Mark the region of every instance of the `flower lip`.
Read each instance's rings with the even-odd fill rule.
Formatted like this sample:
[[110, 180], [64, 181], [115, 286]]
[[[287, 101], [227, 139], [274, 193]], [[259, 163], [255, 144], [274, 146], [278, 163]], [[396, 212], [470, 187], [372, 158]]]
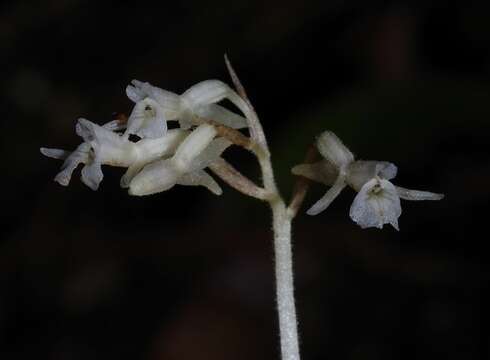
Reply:
[[401, 214], [400, 198], [394, 185], [387, 180], [376, 177], [369, 181], [364, 185], [356, 196], [350, 208], [350, 218], [363, 228], [372, 227], [382, 228], [384, 224], [391, 224], [397, 230], [399, 230], [398, 223], [398, 218]]

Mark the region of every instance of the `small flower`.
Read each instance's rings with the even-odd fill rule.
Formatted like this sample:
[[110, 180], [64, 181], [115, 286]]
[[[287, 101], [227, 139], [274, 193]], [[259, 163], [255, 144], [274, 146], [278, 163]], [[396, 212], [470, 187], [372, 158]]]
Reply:
[[154, 100], [150, 98], [144, 98], [136, 103], [128, 119], [127, 128], [123, 136], [128, 138], [129, 134], [134, 134], [142, 138], [158, 138], [164, 136], [167, 131], [167, 124], [163, 108]]
[[245, 118], [217, 104], [220, 100], [228, 99], [240, 109], [244, 112], [248, 111], [246, 106], [242, 99], [226, 84], [218, 80], [209, 80], [201, 82], [191, 87], [180, 96], [172, 92], [164, 90], [154, 86], [147, 82], [142, 82], [137, 80], [133, 80], [131, 85], [126, 88], [126, 93], [129, 98], [137, 104], [146, 99], [151, 99], [161, 107], [163, 116], [167, 120], [178, 120], [182, 129], [188, 129], [193, 125], [197, 125], [194, 120], [195, 116], [214, 120], [226, 126], [236, 129], [247, 127], [247, 122]]
[[382, 228], [384, 224], [390, 224], [398, 231], [398, 218], [401, 214], [400, 198], [407, 200], [441, 200], [445, 195], [415, 190], [410, 190], [395, 186], [389, 181], [397, 176], [397, 168], [394, 164], [387, 162], [354, 160], [354, 156], [334, 133], [327, 131], [320, 135], [317, 141], [317, 147], [320, 153], [325, 159], [317, 163], [296, 165], [292, 170], [293, 174], [302, 176], [331, 186], [324, 196], [319, 200], [306, 212], [310, 215], [315, 215], [325, 210], [347, 185], [358, 192], [351, 206], [350, 217], [363, 228], [372, 227]]
[[103, 178], [101, 164], [122, 167], [128, 167], [128, 170], [121, 180], [121, 185], [125, 187], [136, 173], [148, 163], [165, 156], [173, 154], [178, 145], [190, 132], [179, 129], [170, 130], [162, 137], [155, 139], [143, 139], [135, 143], [113, 131], [122, 129], [111, 122], [101, 127], [85, 119], [79, 119], [76, 126], [76, 133], [85, 140], [71, 153], [65, 150], [45, 148], [40, 149], [42, 154], [49, 157], [65, 160], [62, 166], [62, 170], [55, 176], [55, 181], [64, 186], [69, 184], [73, 172], [79, 164], [85, 164], [82, 170], [82, 182], [93, 190], [97, 190]]
[[172, 157], [153, 162], [145, 166], [132, 180], [129, 185], [129, 194], [140, 196], [153, 194], [167, 190], [177, 184], [195, 186], [205, 186], [212, 192], [217, 195], [223, 193], [221, 189], [211, 176], [204, 171], [207, 166], [218, 159], [224, 150], [232, 143], [223, 138], [213, 139], [216, 135], [216, 131], [212, 125], [203, 124], [197, 128], [181, 143]]

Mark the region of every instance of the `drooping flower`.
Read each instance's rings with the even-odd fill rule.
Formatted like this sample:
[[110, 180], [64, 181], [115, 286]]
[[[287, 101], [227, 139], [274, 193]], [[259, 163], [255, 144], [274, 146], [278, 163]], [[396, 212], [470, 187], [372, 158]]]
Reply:
[[351, 206], [350, 217], [363, 228], [372, 227], [382, 228], [384, 224], [390, 224], [398, 231], [398, 219], [401, 214], [400, 198], [407, 200], [441, 200], [443, 195], [424, 191], [410, 190], [395, 186], [389, 181], [397, 176], [397, 167], [393, 164], [388, 162], [355, 160], [353, 155], [349, 150], [334, 133], [327, 131], [320, 135], [317, 141], [317, 147], [324, 160], [311, 164], [303, 164], [295, 166], [292, 170], [293, 174], [302, 176], [328, 185], [330, 188], [321, 199], [316, 202], [307, 212], [310, 215], [315, 215], [325, 210], [347, 185], [358, 192]]
[[40, 148], [42, 154], [49, 157], [65, 160], [60, 171], [55, 177], [55, 181], [64, 186], [69, 184], [73, 172], [79, 164], [84, 164], [82, 171], [81, 181], [93, 190], [97, 190], [103, 178], [101, 164], [129, 168], [121, 180], [121, 185], [125, 187], [136, 173], [147, 164], [159, 158], [173, 154], [177, 147], [190, 132], [179, 129], [169, 130], [164, 136], [154, 139], [143, 139], [135, 143], [114, 131], [121, 129], [116, 127], [113, 122], [100, 126], [86, 119], [79, 119], [76, 126], [76, 133], [83, 138], [84, 142], [77, 147], [73, 152], [58, 149]]
[[210, 175], [204, 171], [207, 166], [218, 159], [224, 150], [232, 143], [223, 138], [213, 139], [216, 135], [216, 131], [212, 125], [204, 124], [196, 128], [179, 146], [172, 157], [153, 162], [145, 166], [132, 180], [129, 185], [129, 194], [140, 196], [153, 194], [167, 190], [176, 185], [204, 186], [216, 195], [220, 195], [222, 191], [220, 187]]
[[157, 103], [163, 111], [163, 115], [167, 121], [174, 120], [178, 120], [182, 128], [187, 129], [194, 125], [199, 125], [195, 121], [194, 117], [200, 117], [213, 120], [231, 128], [238, 129], [247, 127], [247, 121], [244, 117], [233, 112], [217, 104], [219, 102], [225, 99], [229, 100], [245, 114], [248, 110], [248, 108], [242, 99], [226, 84], [218, 80], [206, 80], [194, 85], [181, 95], [156, 87], [147, 82], [142, 82], [134, 79], [126, 89], [126, 94], [131, 100], [137, 104], [146, 99], [151, 99]]

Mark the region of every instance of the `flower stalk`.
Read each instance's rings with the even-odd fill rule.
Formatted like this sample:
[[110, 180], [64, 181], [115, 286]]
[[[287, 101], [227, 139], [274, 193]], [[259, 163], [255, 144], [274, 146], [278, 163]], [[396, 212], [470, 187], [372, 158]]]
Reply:
[[[270, 152], [262, 126], [256, 112], [230, 62], [225, 55], [225, 62], [237, 92], [219, 80], [206, 80], [191, 87], [180, 95], [134, 79], [126, 89], [127, 97], [136, 104], [129, 117], [119, 113], [114, 115], [114, 120], [102, 126], [85, 119], [79, 119], [76, 128], [83, 141], [73, 152], [50, 148], [41, 148], [41, 153], [49, 157], [65, 160], [55, 180], [63, 186], [67, 186], [76, 167], [83, 163], [82, 181], [93, 190], [97, 190], [103, 178], [102, 164], [127, 168], [120, 182], [121, 187], [127, 189], [130, 195], [139, 196], [155, 194], [169, 189], [176, 185], [201, 186], [220, 196], [222, 192], [220, 186], [206, 170], [210, 170], [227, 184], [243, 194], [267, 202], [271, 209], [275, 262], [276, 295], [281, 353], [281, 360], [300, 360], [297, 321], [294, 292], [292, 237], [291, 233], [292, 221], [297, 214], [305, 198], [311, 181], [317, 181], [330, 187], [322, 198], [306, 212], [313, 216], [325, 210], [344, 188], [350, 187], [358, 193], [350, 209], [350, 217], [362, 227], [381, 227], [388, 223], [398, 230], [398, 218], [401, 214], [400, 200], [440, 200], [444, 195], [394, 186], [390, 181], [397, 175], [397, 167], [389, 162], [356, 160], [351, 152], [333, 132], [326, 131], [319, 136], [314, 146], [310, 147], [303, 163], [294, 167], [291, 172], [298, 176], [289, 206], [287, 206], [276, 185]], [[257, 184], [242, 174], [220, 155], [231, 145], [238, 146], [254, 154], [260, 166], [262, 185]], [[243, 117], [217, 104], [224, 99], [231, 101], [241, 112]], [[180, 128], [168, 130], [167, 121], [178, 121]], [[249, 137], [238, 130], [248, 128]], [[140, 138], [136, 141], [131, 140], [134, 135]]]

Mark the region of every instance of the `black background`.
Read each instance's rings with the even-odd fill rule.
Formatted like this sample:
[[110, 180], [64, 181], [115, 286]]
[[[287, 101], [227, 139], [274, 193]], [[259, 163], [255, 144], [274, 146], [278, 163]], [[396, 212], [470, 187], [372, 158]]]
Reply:
[[[80, 142], [73, 129], [80, 115], [99, 123], [109, 121], [113, 111], [129, 112], [132, 106], [123, 89], [134, 78], [180, 93], [196, 82], [214, 77], [229, 82], [222, 55], [228, 53], [263, 123], [270, 144], [279, 185], [286, 198], [294, 182], [289, 169], [302, 160], [307, 147], [322, 130], [333, 130], [359, 158], [391, 161], [400, 167], [396, 185], [445, 193], [447, 198], [439, 202], [403, 202], [399, 233], [391, 228], [362, 230], [347, 217], [354, 192], [346, 189], [327, 211], [313, 218], [301, 213], [294, 223], [295, 279], [303, 359], [489, 359], [489, 316], [487, 230], [490, 189], [489, 139], [490, 99], [490, 14], [485, 2], [415, 1], [206, 1], [115, 2], [69, 0], [33, 2], [8, 0], [0, 5], [1, 118], [2, 202], [0, 253], [0, 359], [279, 359], [274, 292], [270, 215], [266, 206], [223, 185], [224, 194], [219, 198], [201, 188], [178, 187], [150, 197], [134, 198], [118, 187], [122, 170], [106, 167], [100, 190], [94, 193], [79, 181], [79, 169], [66, 189], [51, 181], [62, 163], [40, 156], [39, 146], [74, 149]], [[251, 156], [232, 149], [225, 156], [245, 173], [256, 177], [258, 170]], [[326, 189], [315, 184], [305, 203], [310, 206]]]

